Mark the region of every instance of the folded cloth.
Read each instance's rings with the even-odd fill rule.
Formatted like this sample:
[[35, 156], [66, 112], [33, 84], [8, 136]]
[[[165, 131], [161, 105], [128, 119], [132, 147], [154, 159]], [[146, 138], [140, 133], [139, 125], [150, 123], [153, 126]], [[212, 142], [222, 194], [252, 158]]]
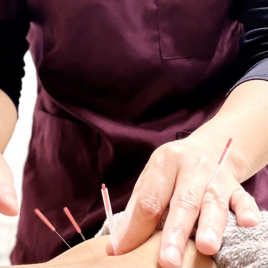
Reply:
[[[261, 221], [259, 225], [255, 227], [247, 227], [247, 228], [238, 226], [235, 215], [231, 212], [229, 212], [228, 220], [224, 232], [220, 251], [212, 257], [216, 263], [218, 268], [253, 268], [268, 267], [268, 211], [261, 211]], [[108, 222], [106, 219], [101, 229], [96, 236], [110, 235]], [[154, 231], [160, 231], [163, 229], [166, 218], [168, 214], [168, 210], [166, 210], [163, 215]], [[121, 212], [114, 215], [113, 218], [115, 228], [117, 227], [124, 212]], [[191, 237], [195, 238], [196, 228], [194, 228]]]
[[236, 268], [245, 267], [249, 268], [254, 267], [258, 268], [263, 267], [268, 267], [268, 211], [261, 211], [261, 221], [259, 225], [255, 227], [249, 227], [247, 228], [238, 226], [235, 215], [233, 213], [229, 213], [227, 224], [224, 231], [221, 249], [214, 257], [215, 262], [217, 263], [217, 267]]

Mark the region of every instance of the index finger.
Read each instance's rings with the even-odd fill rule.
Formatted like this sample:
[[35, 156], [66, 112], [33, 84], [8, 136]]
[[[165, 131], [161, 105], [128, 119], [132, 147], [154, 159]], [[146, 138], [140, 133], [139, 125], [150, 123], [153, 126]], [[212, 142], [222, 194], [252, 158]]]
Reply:
[[162, 267], [181, 267], [186, 244], [196, 221], [198, 217], [201, 204], [205, 189], [207, 176], [204, 170], [196, 169], [195, 171], [184, 166], [180, 171], [176, 183], [176, 188], [171, 199], [170, 204], [169, 213], [163, 230], [161, 244], [159, 254], [159, 262]]
[[129, 206], [128, 206], [125, 212], [123, 221], [119, 225], [117, 230], [118, 236], [118, 242], [115, 254], [118, 255], [123, 254], [133, 250], [141, 245], [151, 236], [169, 201], [173, 191], [176, 174], [176, 165], [174, 165], [174, 159], [167, 159], [167, 154], [158, 154], [152, 157], [151, 164], [148, 165], [147, 169], [139, 179], [139, 187], [135, 189], [129, 203], [133, 203], [133, 212]]

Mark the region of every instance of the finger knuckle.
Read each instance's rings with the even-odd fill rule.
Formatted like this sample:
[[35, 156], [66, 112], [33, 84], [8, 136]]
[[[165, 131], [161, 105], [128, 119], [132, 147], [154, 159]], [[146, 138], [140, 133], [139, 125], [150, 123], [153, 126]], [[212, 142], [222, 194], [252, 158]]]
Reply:
[[206, 206], [215, 205], [219, 208], [226, 213], [228, 212], [229, 208], [228, 202], [227, 201], [224, 197], [220, 195], [215, 192], [208, 192], [205, 196], [202, 206], [202, 209], [206, 207]]
[[161, 172], [161, 170], [164, 171], [169, 167], [171, 166], [171, 163], [177, 163], [177, 162], [180, 157], [180, 153], [182, 150], [181, 146], [177, 144], [171, 142], [166, 144], [165, 144], [156, 149], [151, 156], [150, 161], [151, 159], [150, 163], [151, 167], [156, 168]]
[[241, 197], [246, 196], [244, 195], [248, 193], [243, 190], [245, 189], [240, 188], [238, 189], [234, 192], [239, 198], [243, 198]]
[[171, 142], [167, 143], [163, 145], [158, 148], [158, 152], [161, 153], [167, 157], [170, 158], [174, 157], [181, 153], [182, 149], [182, 147], [181, 145], [174, 142]]
[[239, 191], [240, 199], [243, 198], [248, 199], [252, 201], [255, 201], [254, 197], [252, 196], [247, 192], [243, 189], [240, 189]]
[[181, 147], [179, 145], [175, 144], [169, 144], [166, 148], [166, 150], [167, 154], [171, 156], [171, 157], [174, 156], [178, 155], [181, 151]]
[[139, 200], [138, 205], [138, 210], [141, 215], [149, 222], [158, 220], [161, 216], [163, 212], [163, 209], [162, 204], [159, 198], [157, 197], [146, 196]]
[[183, 239], [183, 242], [186, 242], [188, 240], [188, 236], [187, 231], [183, 225], [178, 224], [174, 224], [171, 229], [171, 235], [180, 238], [178, 239]]
[[214, 216], [210, 215], [212, 216], [208, 216], [205, 220], [204, 222], [210, 226], [220, 226], [222, 223], [220, 219], [218, 218], [220, 217]]
[[173, 196], [172, 201], [172, 205], [176, 206], [182, 209], [184, 209], [191, 212], [196, 215], [197, 214], [199, 213], [198, 198], [198, 196], [196, 190], [192, 189], [189, 188], [182, 191], [180, 191]]
[[245, 198], [251, 201], [255, 202], [255, 198], [252, 196], [247, 192], [243, 189], [240, 190], [243, 192], [244, 199]]
[[240, 192], [240, 198], [239, 198], [240, 200], [244, 199], [244, 203], [248, 203], [252, 204], [253, 203], [255, 204], [256, 202], [254, 197], [252, 196], [247, 192], [243, 189], [241, 189]]
[[196, 169], [202, 168], [208, 163], [207, 158], [205, 155], [199, 154], [193, 154], [189, 156], [188, 163]]
[[167, 166], [169, 162], [168, 155], [163, 151], [159, 150], [159, 151], [156, 152], [156, 150], [152, 156], [152, 158], [151, 167], [156, 168], [158, 169], [156, 170], [164, 170], [166, 166]]

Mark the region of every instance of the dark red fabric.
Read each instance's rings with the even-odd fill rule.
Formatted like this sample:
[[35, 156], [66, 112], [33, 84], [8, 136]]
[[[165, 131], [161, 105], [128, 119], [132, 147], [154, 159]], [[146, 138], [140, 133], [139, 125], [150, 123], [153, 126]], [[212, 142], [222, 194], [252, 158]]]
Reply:
[[[60, 234], [72, 245], [81, 242], [81, 238], [75, 231], [62, 210], [64, 206], [68, 206], [87, 238], [93, 237], [106, 217], [100, 193], [101, 183], [107, 183], [114, 212], [118, 212], [124, 209], [137, 179], [153, 150], [162, 144], [186, 136], [212, 117], [218, 110], [224, 101], [224, 97], [233, 83], [238, 79], [235, 75], [236, 61], [242, 29], [238, 23], [231, 20], [230, 15], [232, 1], [208, 0], [202, 4], [192, 0], [185, 1], [177, 0], [173, 1], [153, 0], [146, 1], [82, 0], [77, 1], [63, 0], [27, 0], [33, 20], [28, 37], [30, 47], [38, 73], [38, 98], [35, 110], [33, 130], [28, 159], [25, 167], [23, 189], [24, 193], [16, 245], [13, 251], [11, 258], [13, 264], [45, 262], [67, 249], [65, 244], [39, 220], [33, 212], [34, 208], [38, 207], [52, 223]], [[267, 201], [267, 192], [258, 197], [259, 204], [265, 205]], [[260, 194], [255, 188], [256, 184], [252, 179], [249, 183], [252, 192]], [[259, 177], [259, 187], [263, 187], [268, 180], [264, 177]]]

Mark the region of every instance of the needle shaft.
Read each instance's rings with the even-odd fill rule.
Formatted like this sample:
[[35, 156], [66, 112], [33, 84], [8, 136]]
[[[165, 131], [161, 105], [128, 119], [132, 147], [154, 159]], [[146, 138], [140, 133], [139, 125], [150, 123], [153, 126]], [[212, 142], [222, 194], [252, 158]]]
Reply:
[[83, 234], [80, 232], [80, 234], [83, 240], [85, 241], [86, 240]]
[[71, 247], [69, 245], [57, 231], [55, 230], [54, 232], [58, 235], [65, 244], [71, 249]]

